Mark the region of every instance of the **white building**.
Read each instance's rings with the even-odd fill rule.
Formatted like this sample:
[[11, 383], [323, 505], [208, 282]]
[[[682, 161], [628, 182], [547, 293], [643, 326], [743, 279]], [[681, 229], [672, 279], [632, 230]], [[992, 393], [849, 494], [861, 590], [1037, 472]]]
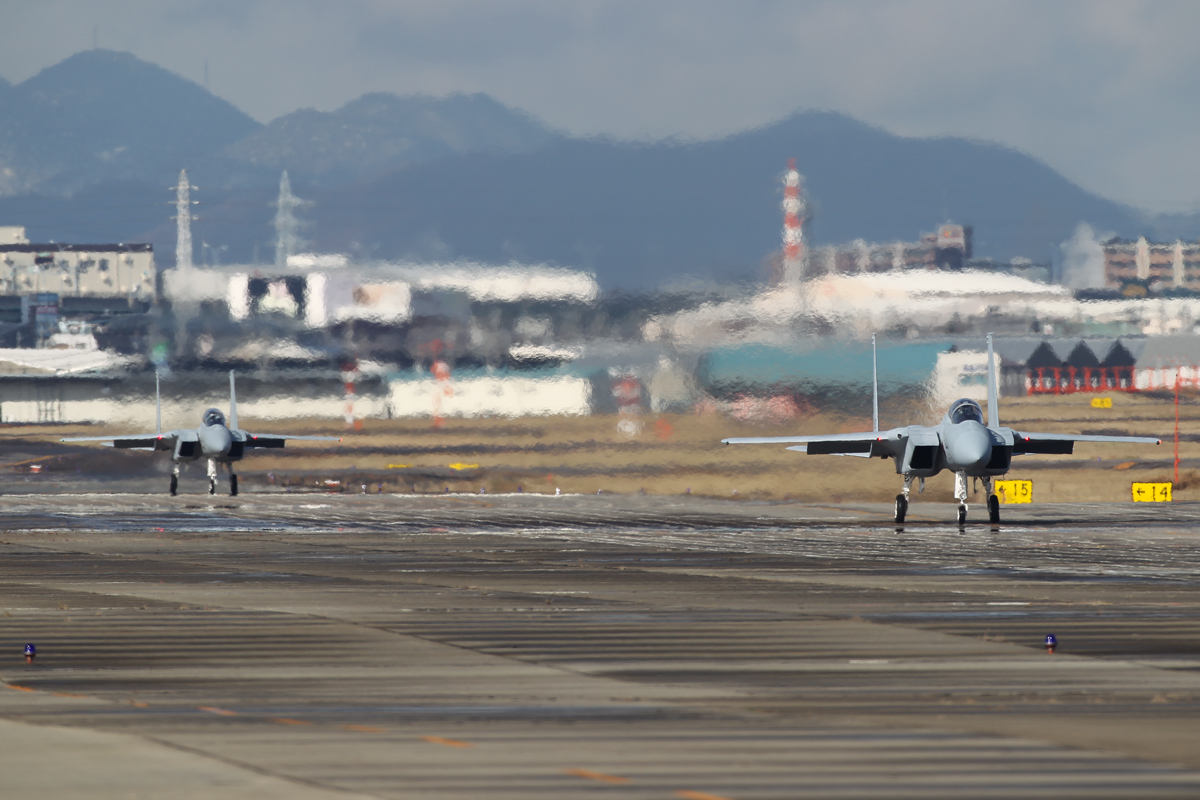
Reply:
[[63, 297], [119, 297], [154, 302], [156, 294], [156, 275], [152, 245], [143, 243], [95, 244], [31, 243], [26, 239], [23, 226], [0, 227], [0, 294], [19, 295], [53, 293]]
[[474, 302], [512, 303], [542, 301], [591, 303], [600, 296], [599, 286], [591, 274], [541, 265], [491, 265], [474, 262], [435, 263], [381, 262], [352, 263], [343, 255], [298, 254], [288, 257], [286, 267], [249, 265], [165, 271], [163, 277], [165, 298], [174, 303], [224, 302], [234, 322], [261, 315], [280, 315], [302, 321], [306, 327], [317, 329], [357, 319], [399, 325], [413, 318], [414, 294], [456, 294]]

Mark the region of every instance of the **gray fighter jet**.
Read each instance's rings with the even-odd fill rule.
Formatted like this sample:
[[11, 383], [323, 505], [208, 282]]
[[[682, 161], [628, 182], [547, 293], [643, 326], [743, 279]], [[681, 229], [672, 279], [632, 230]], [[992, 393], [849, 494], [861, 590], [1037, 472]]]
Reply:
[[248, 433], [238, 428], [234, 371], [229, 372], [230, 382], [230, 412], [228, 424], [223, 413], [218, 408], [209, 408], [203, 413], [201, 425], [197, 428], [163, 432], [161, 428], [161, 401], [159, 391], [159, 380], [156, 373], [156, 432], [109, 437], [78, 437], [62, 438], [60, 442], [104, 442], [109, 446], [124, 449], [171, 452], [174, 464], [169, 489], [171, 496], [176, 495], [181, 464], [207, 459], [209, 494], [215, 494], [218, 480], [218, 465], [229, 471], [230, 496], [238, 496], [238, 482], [232, 463], [241, 460], [246, 450], [256, 448], [283, 448], [286, 439], [314, 441], [341, 441], [339, 437]]
[[1057, 434], [1019, 431], [999, 424], [996, 377], [991, 333], [988, 337], [988, 402], [986, 426], [980, 405], [972, 399], [960, 399], [952, 403], [941, 422], [933, 427], [915, 425], [879, 431], [877, 367], [873, 367], [874, 401], [873, 430], [868, 432], [810, 436], [729, 438], [722, 441], [727, 444], [792, 444], [787, 449], [816, 454], [826, 454], [893, 459], [897, 474], [903, 475], [903, 490], [895, 498], [895, 522], [902, 523], [907, 512], [911, 485], [915, 479], [919, 482], [918, 493], [924, 491], [924, 481], [945, 469], [955, 474], [955, 497], [958, 501], [958, 524], [965, 523], [967, 516], [968, 478], [981, 479], [985, 487], [990, 523], [1000, 522], [999, 499], [993, 492], [993, 480], [1009, 472], [1012, 456], [1029, 454], [1071, 455], [1075, 442], [1106, 442], [1160, 444], [1162, 440], [1152, 437]]

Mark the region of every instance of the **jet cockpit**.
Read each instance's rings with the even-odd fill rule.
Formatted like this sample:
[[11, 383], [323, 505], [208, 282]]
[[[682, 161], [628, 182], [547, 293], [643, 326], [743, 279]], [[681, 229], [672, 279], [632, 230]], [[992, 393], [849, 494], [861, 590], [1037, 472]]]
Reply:
[[983, 415], [981, 407], [976, 401], [964, 398], [959, 400], [952, 404], [949, 410], [948, 415], [952, 424], [959, 424], [968, 421], [974, 421], [983, 424]]

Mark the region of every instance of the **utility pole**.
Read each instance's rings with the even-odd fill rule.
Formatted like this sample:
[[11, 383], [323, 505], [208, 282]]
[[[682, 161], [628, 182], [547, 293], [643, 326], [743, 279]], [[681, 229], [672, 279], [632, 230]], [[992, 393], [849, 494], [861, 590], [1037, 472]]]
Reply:
[[288, 256], [293, 255], [306, 243], [298, 235], [302, 224], [295, 214], [295, 209], [312, 204], [311, 201], [301, 199], [292, 194], [288, 172], [284, 170], [281, 176], [278, 198], [274, 205], [277, 209], [274, 222], [276, 233], [276, 244], [275, 263], [277, 267], [286, 267]]

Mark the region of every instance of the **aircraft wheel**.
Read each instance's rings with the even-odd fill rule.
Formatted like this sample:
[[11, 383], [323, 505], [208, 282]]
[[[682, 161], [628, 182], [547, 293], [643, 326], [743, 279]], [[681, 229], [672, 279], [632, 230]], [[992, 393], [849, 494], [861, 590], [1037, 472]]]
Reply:
[[217, 483], [215, 479], [209, 479], [209, 494], [214, 495], [216, 491], [216, 483]]
[[996, 495], [991, 495], [988, 499], [989, 522], [993, 524], [998, 524], [1000, 521], [1000, 515], [999, 500]]
[[958, 507], [958, 512], [957, 516], [958, 524], [961, 525], [965, 524], [967, 517], [967, 506], [964, 504], [960, 504]]
[[236, 474], [231, 474], [230, 479], [230, 496], [238, 496], [238, 478]]
[[904, 523], [908, 506], [908, 502], [903, 494], [897, 494], [895, 502], [895, 523]]
[[170, 477], [169, 492], [170, 496], [176, 496], [177, 492], [178, 484], [178, 480], [177, 476], [173, 475]]

